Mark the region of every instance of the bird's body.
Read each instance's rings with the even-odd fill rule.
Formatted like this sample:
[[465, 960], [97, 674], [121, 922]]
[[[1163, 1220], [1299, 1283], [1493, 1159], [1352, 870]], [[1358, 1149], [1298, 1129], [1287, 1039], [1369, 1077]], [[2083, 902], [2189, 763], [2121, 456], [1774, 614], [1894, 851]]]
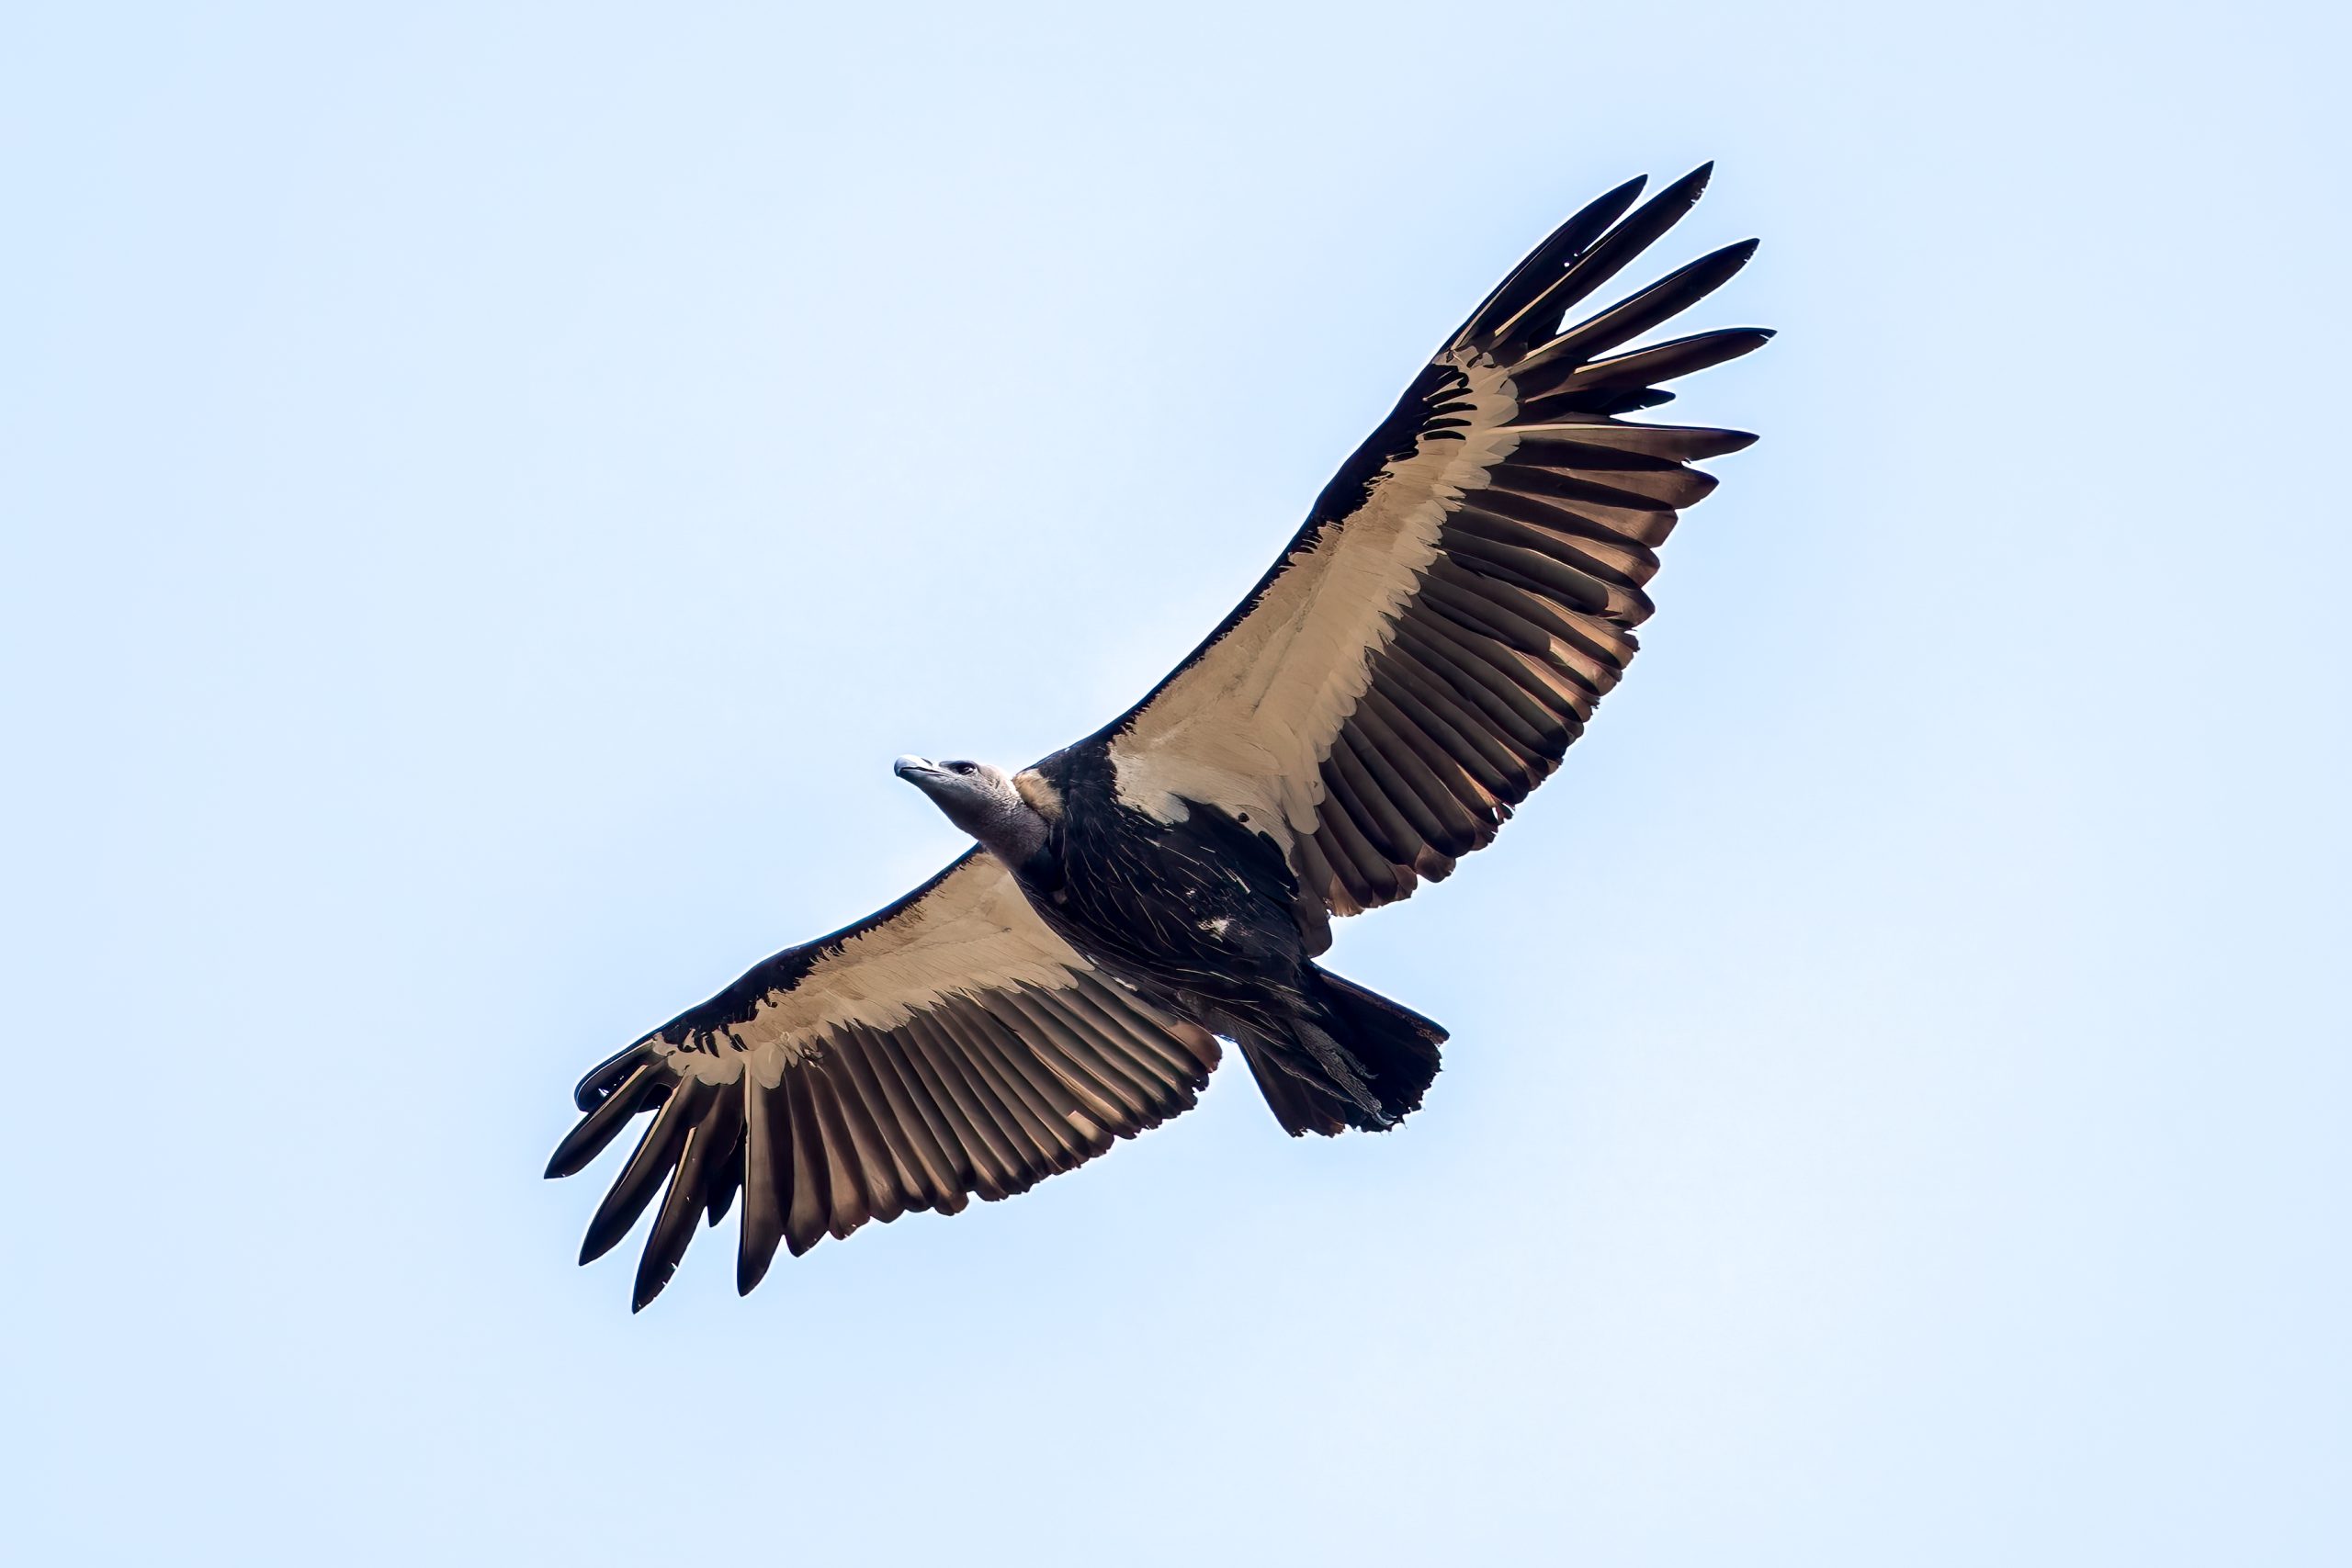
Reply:
[[1011, 1195], [1189, 1107], [1219, 1059], [1218, 1037], [1237, 1043], [1276, 1118], [1292, 1134], [1388, 1128], [1419, 1107], [1438, 1069], [1442, 1028], [1320, 967], [1330, 919], [1398, 900], [1485, 844], [1559, 761], [1631, 659], [1659, 542], [1715, 481], [1689, 464], [1748, 445], [1742, 433], [1622, 419], [1671, 398], [1657, 384], [1747, 352], [1770, 335], [1753, 328], [1718, 331], [1611, 355], [1731, 277], [1753, 243], [1716, 251], [1571, 327], [1561, 321], [1687, 210], [1704, 185], [1704, 168], [1631, 211], [1640, 180], [1610, 192], [1563, 224], [1472, 313], [1317, 500], [1306, 523], [1241, 605], [1138, 705], [1096, 734], [1013, 774], [982, 763], [901, 758], [896, 767], [978, 843], [932, 881], [865, 920], [774, 957], [589, 1073], [574, 1095], [583, 1117], [549, 1161], [553, 1177], [582, 1169], [641, 1111], [657, 1114], [590, 1224], [582, 1262], [610, 1249], [662, 1193], [636, 1282], [639, 1307], [663, 1288], [703, 1215], [715, 1224], [742, 1194], [739, 1289], [757, 1283], [780, 1243], [795, 1253], [874, 1220]]
[[1274, 838], [1215, 805], [1195, 802], [1177, 821], [1161, 821], [1118, 798], [1108, 744], [1099, 736], [1047, 758], [1023, 775], [1039, 781], [1030, 794], [1050, 804], [1050, 832], [1044, 845], [1012, 866], [1021, 891], [1046, 925], [1100, 969], [1175, 1017], [1239, 1043], [1287, 1131], [1337, 1132], [1342, 1126], [1385, 1127], [1416, 1107], [1437, 1066], [1442, 1030], [1386, 1003], [1397, 1029], [1361, 1023], [1330, 976], [1312, 963], [1310, 929], [1301, 918], [1298, 883]]

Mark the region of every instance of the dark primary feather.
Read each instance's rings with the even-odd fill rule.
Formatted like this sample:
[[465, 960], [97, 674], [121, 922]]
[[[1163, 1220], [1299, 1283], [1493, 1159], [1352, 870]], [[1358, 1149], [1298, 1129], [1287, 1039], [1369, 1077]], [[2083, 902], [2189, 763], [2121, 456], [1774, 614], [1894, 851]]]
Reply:
[[582, 1247], [580, 1259], [583, 1264], [605, 1254], [628, 1234], [676, 1164], [690, 1130], [708, 1109], [714, 1095], [709, 1086], [689, 1077], [672, 1088], [632, 1156], [592, 1219]]
[[1670, 319], [1715, 290], [1745, 266], [1758, 246], [1753, 239], [1729, 245], [1689, 264], [1544, 344], [1539, 354], [1531, 354], [1515, 366], [1517, 385], [1532, 389], [1533, 371], [1542, 364], [1560, 360], [1584, 361], [1628, 341]]
[[594, 1161], [653, 1095], [667, 1090], [657, 1065], [650, 1061], [637, 1063], [630, 1075], [599, 1102], [592, 1103], [589, 1112], [559, 1145], [544, 1173], [551, 1179], [574, 1175]]
[[1662, 191], [1577, 254], [1560, 274], [1482, 343], [1506, 363], [1519, 351], [1550, 339], [1564, 312], [1598, 290], [1690, 210], [1703, 190], [1713, 165], [1703, 164]]
[[1598, 197], [1564, 222], [1513, 269], [1464, 324], [1456, 343], [1490, 343], [1521, 316], [1528, 304], [1555, 283], [1567, 265], [1624, 213], [1646, 184], [1646, 175], [1638, 175]]
[[707, 1201], [707, 1184], [717, 1177], [717, 1163], [733, 1149], [742, 1121], [741, 1095], [720, 1092], [711, 1096], [711, 1111], [688, 1129], [638, 1269], [633, 1291], [633, 1310], [639, 1310], [666, 1285], [694, 1235], [695, 1224]]
[[784, 1236], [792, 1189], [791, 1135], [786, 1089], [781, 1084], [764, 1088], [747, 1073], [744, 1088], [746, 1121], [742, 1212], [740, 1228], [737, 1283], [739, 1293], [747, 1294], [763, 1280]]

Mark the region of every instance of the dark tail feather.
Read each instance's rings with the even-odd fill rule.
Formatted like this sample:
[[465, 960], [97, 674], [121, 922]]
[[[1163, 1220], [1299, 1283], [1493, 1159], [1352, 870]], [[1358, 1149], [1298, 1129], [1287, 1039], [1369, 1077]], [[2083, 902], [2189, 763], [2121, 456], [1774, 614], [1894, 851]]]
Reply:
[[1323, 969], [1308, 966], [1310, 1012], [1296, 1019], [1289, 1038], [1239, 1041], [1245, 1058], [1277, 1120], [1295, 1137], [1310, 1131], [1329, 1136], [1350, 1128], [1384, 1131], [1417, 1109], [1438, 1071], [1445, 1031], [1433, 1021]]

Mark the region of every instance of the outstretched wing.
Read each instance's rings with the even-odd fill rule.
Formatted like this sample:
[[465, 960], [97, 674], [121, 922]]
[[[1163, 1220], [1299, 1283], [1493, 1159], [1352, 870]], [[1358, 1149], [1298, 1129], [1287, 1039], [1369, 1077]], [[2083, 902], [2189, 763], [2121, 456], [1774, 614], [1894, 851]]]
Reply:
[[667, 1284], [703, 1216], [715, 1227], [741, 1190], [737, 1288], [746, 1293], [763, 1278], [780, 1241], [797, 1256], [821, 1239], [913, 1210], [961, 1211], [974, 1193], [991, 1201], [1022, 1191], [1192, 1106], [1219, 1057], [1213, 1036], [1159, 1012], [1081, 958], [1038, 919], [1001, 863], [975, 849], [900, 901], [835, 934], [779, 953], [587, 1074], [574, 1094], [583, 1117], [552, 1156], [548, 1177], [581, 1171], [641, 1111], [653, 1119], [588, 1226], [582, 1263], [608, 1252], [662, 1194], [635, 1280], [634, 1306], [640, 1309]]
[[1703, 166], [1627, 215], [1643, 182], [1632, 181], [1570, 218], [1497, 288], [1411, 384], [1392, 413], [1335, 476], [1275, 566], [1200, 649], [1107, 732], [1121, 798], [1165, 821], [1184, 815], [1186, 800], [1215, 804], [1264, 828], [1283, 843], [1316, 920], [1397, 900], [1489, 841], [1512, 807], [1550, 774], [1633, 656], [1659, 542], [1716, 480], [1688, 465], [1750, 445], [1742, 432], [1631, 423], [1617, 416], [1669, 400], [1658, 384], [1749, 352], [1770, 335], [1752, 328], [1708, 332], [1604, 358], [1711, 292], [1746, 264], [1754, 241], [1713, 252], [1570, 328], [1561, 321], [1676, 221], [1699, 197], [1710, 169]]

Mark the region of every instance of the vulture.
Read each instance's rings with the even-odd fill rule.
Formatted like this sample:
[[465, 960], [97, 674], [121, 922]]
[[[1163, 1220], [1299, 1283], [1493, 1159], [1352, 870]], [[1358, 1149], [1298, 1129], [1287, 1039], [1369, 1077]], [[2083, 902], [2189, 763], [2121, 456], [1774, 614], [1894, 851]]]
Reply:
[[1730, 279], [1753, 254], [1753, 240], [1706, 254], [1571, 324], [1566, 320], [1690, 209], [1709, 176], [1704, 166], [1641, 202], [1638, 177], [1598, 197], [1542, 242], [1447, 339], [1312, 504], [1306, 522], [1239, 605], [1142, 700], [1099, 731], [1016, 773], [975, 761], [899, 757], [893, 768], [975, 841], [958, 859], [885, 909], [770, 959], [586, 1073], [548, 1176], [579, 1173], [641, 1114], [651, 1119], [586, 1227], [582, 1264], [612, 1249], [659, 1199], [633, 1285], [639, 1310], [671, 1280], [701, 1219], [715, 1226], [740, 1201], [737, 1290], [752, 1290], [782, 1245], [796, 1256], [868, 1223], [1017, 1193], [1190, 1108], [1230, 1042], [1282, 1127], [1292, 1135], [1391, 1128], [1418, 1109], [1440, 1067], [1443, 1028], [1318, 965], [1332, 919], [1397, 901], [1486, 844], [1561, 760], [1633, 657], [1660, 544], [1716, 479], [1690, 465], [1748, 446], [1748, 433], [1624, 418], [1671, 400], [1663, 384], [1757, 349], [1769, 331], [1721, 329], [1626, 348]]

